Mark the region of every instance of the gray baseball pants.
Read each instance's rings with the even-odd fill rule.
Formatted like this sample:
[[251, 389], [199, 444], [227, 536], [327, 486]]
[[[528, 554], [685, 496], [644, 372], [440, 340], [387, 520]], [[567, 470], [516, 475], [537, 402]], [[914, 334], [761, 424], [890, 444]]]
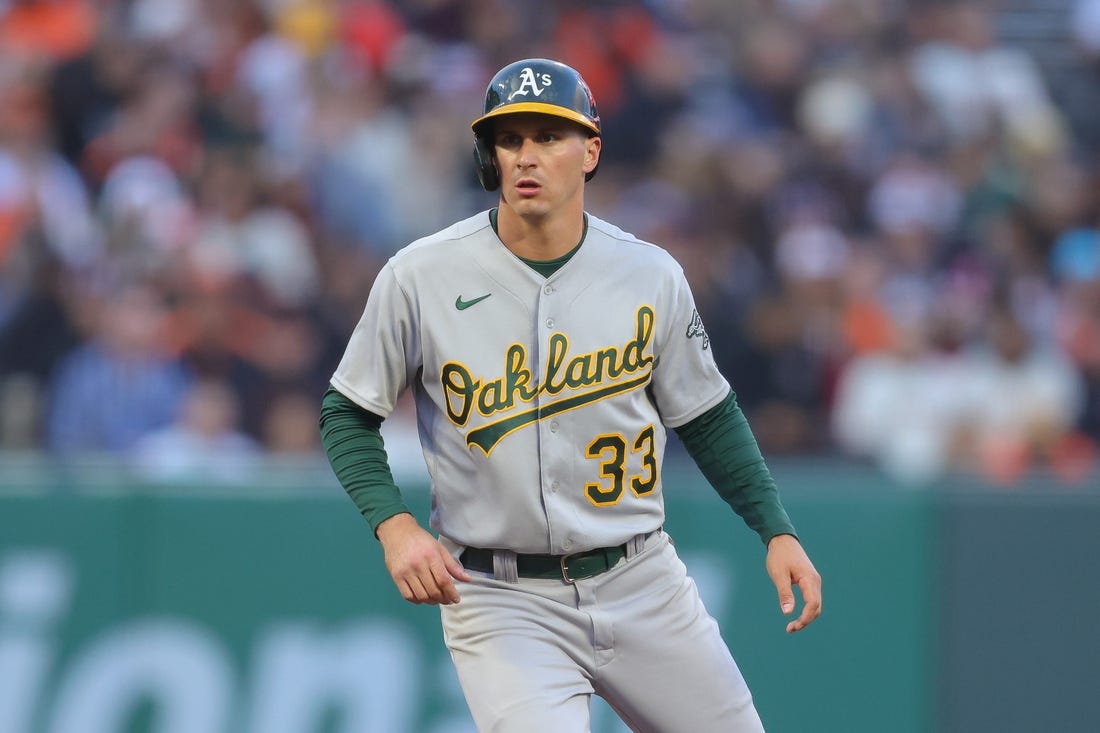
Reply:
[[589, 733], [591, 695], [600, 695], [636, 733], [759, 733], [764, 730], [747, 686], [712, 617], [706, 612], [695, 586], [665, 532], [651, 535], [640, 551], [604, 573], [571, 584], [559, 579], [520, 579], [513, 583], [496, 580], [489, 574], [471, 572], [474, 581], [457, 583], [462, 602], [441, 608], [444, 637], [476, 725], [481, 733]]

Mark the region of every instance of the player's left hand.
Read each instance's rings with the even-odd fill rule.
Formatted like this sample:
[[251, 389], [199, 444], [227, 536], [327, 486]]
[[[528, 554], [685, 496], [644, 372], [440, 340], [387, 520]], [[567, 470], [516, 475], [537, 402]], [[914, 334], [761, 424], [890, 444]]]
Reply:
[[766, 569], [776, 587], [782, 612], [788, 616], [795, 608], [795, 599], [792, 586], [798, 585], [804, 602], [803, 611], [798, 618], [788, 623], [786, 629], [787, 633], [794, 633], [806, 627], [820, 615], [822, 606], [821, 595], [822, 580], [800, 543], [793, 535], [776, 535], [769, 541], [766, 562]]

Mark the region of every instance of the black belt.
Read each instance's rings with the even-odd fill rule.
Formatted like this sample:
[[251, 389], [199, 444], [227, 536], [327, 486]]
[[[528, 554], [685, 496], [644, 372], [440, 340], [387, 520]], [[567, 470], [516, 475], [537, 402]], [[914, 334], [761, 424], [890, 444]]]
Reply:
[[[627, 547], [625, 543], [619, 546], [600, 548], [569, 555], [535, 554], [516, 554], [517, 573], [519, 577], [547, 579], [561, 578], [568, 582], [595, 576], [609, 570], [627, 555]], [[458, 558], [465, 568], [479, 572], [494, 574], [494, 549], [467, 547]], [[647, 540], [656, 531], [645, 534]]]

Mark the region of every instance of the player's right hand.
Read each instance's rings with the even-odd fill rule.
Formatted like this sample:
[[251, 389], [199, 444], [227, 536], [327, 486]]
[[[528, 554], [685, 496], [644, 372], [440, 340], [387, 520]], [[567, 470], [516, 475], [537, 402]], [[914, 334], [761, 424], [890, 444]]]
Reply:
[[386, 567], [403, 597], [412, 603], [437, 605], [458, 603], [460, 598], [454, 583], [454, 579], [469, 581], [470, 577], [461, 565], [436, 538], [422, 528], [411, 514], [401, 513], [384, 521], [377, 527], [377, 536], [383, 547]]

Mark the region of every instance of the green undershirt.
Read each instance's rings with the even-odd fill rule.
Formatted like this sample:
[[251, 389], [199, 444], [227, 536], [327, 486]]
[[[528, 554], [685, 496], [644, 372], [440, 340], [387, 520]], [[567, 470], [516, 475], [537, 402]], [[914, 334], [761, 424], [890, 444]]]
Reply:
[[[765, 543], [778, 534], [797, 535], [780, 501], [775, 483], [732, 390], [722, 402], [676, 430], [684, 446], [715, 490]], [[380, 431], [382, 418], [362, 408], [330, 386], [323, 399], [320, 420], [322, 443], [336, 476], [375, 532], [381, 522], [399, 513], [410, 512], [392, 476]]]
[[330, 386], [323, 397], [320, 419], [321, 440], [335, 475], [374, 531], [386, 519], [403, 512], [412, 513], [405, 504], [392, 475], [380, 430], [383, 418], [362, 408]]
[[724, 400], [701, 415], [675, 430], [685, 448], [710, 484], [727, 504], [757, 533], [765, 544], [773, 537], [780, 534], [798, 536], [781, 502], [776, 483], [763, 457], [747, 420], [737, 403], [735, 392], [731, 389]]
[[[520, 257], [518, 258], [545, 278], [548, 278], [568, 261], [579, 249], [582, 244], [587, 233], [588, 223], [588, 216], [584, 213], [584, 224], [580, 241], [570, 251], [559, 257], [551, 260], [536, 260]], [[489, 213], [491, 224], [494, 230], [499, 236], [498, 223], [498, 208], [492, 208]]]

